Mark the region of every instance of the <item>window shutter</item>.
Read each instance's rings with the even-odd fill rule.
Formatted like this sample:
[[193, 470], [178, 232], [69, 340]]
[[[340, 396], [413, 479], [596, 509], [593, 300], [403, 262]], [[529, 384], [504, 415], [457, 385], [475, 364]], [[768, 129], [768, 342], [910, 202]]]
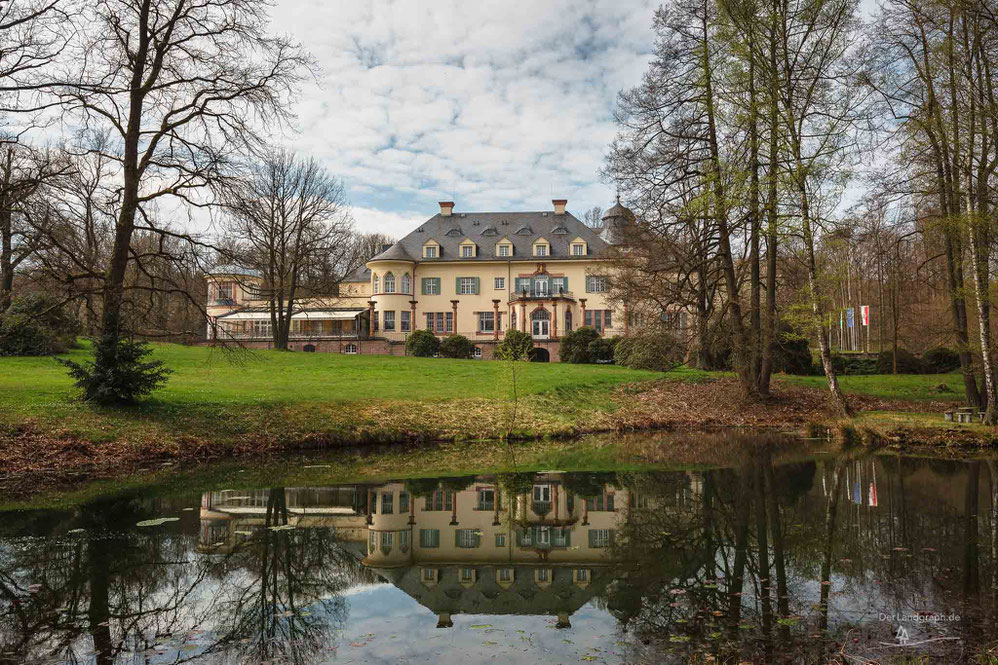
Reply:
[[476, 276], [474, 279], [474, 292], [477, 296], [478, 295], [480, 291], [480, 278]]
[[421, 294], [423, 295], [427, 295], [427, 279], [429, 278], [422, 278], [421, 281]]
[[585, 276], [585, 290], [586, 294], [591, 292], [590, 287], [591, 286], [590, 282], [591, 278], [587, 276], [586, 278]]
[[568, 277], [566, 276], [562, 278], [563, 282], [563, 287], [565, 292], [568, 293], [570, 289], [569, 290], [569, 286]]
[[460, 294], [460, 289], [461, 277], [456, 277], [455, 288], [455, 294]]

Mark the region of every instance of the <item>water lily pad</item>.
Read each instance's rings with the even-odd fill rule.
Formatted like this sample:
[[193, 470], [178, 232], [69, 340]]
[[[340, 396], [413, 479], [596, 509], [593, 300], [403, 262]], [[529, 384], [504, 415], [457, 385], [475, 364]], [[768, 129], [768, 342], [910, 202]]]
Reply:
[[163, 518], [159, 518], [141, 521], [136, 524], [137, 527], [146, 527], [159, 526], [165, 523], [179, 521], [180, 518], [176, 517], [165, 517]]

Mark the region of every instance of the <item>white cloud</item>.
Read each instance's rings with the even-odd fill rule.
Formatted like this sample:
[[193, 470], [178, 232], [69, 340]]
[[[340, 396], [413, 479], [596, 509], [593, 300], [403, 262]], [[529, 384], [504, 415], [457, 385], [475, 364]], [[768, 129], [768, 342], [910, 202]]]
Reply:
[[612, 112], [618, 90], [638, 84], [652, 49], [651, 16], [657, 3], [640, 0], [445, 2], [322, 0], [279, 0], [273, 15], [275, 31], [292, 34], [312, 53], [322, 68], [320, 85], [307, 88], [297, 109], [301, 134], [287, 139], [302, 151], [315, 155], [347, 183], [359, 228], [402, 235], [436, 211], [436, 201], [454, 197], [459, 210], [548, 209], [551, 198], [568, 197], [570, 209], [580, 212], [593, 205], [608, 205], [613, 188], [597, 180], [604, 152], [614, 133]]

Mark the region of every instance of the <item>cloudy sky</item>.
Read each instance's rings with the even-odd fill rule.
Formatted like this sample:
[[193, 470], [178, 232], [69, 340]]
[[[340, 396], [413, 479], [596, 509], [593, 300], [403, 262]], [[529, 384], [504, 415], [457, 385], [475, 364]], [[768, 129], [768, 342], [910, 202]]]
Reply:
[[[299, 134], [286, 139], [304, 153], [314, 155], [346, 183], [357, 224], [365, 231], [384, 231], [399, 238], [438, 210], [437, 201], [454, 200], [458, 211], [549, 209], [551, 198], [568, 198], [570, 210], [579, 215], [593, 205], [609, 206], [615, 191], [597, 177], [607, 146], [614, 134], [612, 115], [618, 91], [638, 84], [650, 58], [653, 40], [650, 20], [659, 0], [547, 0], [487, 2], [444, 0], [277, 0], [273, 28], [296, 37], [313, 55], [322, 69], [318, 83], [307, 86], [298, 109]], [[867, 13], [876, 0], [860, 0]]]
[[614, 131], [612, 116], [617, 91], [638, 84], [648, 62], [652, 45], [651, 16], [658, 3], [641, 0], [518, 2], [279, 0], [274, 15], [274, 30], [292, 34], [313, 54], [321, 68], [321, 81], [306, 88], [297, 112], [300, 134], [286, 138], [301, 151], [315, 156], [346, 183], [359, 227], [401, 236], [438, 210], [437, 201], [454, 199], [457, 210], [548, 210], [552, 198], [568, 198], [570, 210], [577, 214], [594, 205], [609, 206], [614, 188], [600, 182], [597, 172]]

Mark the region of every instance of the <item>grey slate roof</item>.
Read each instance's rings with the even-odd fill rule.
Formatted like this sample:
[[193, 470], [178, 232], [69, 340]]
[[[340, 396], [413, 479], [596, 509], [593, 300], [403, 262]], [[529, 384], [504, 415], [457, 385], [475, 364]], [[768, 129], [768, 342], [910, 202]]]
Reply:
[[[487, 261], [497, 259], [495, 245], [501, 239], [508, 238], [514, 246], [512, 260], [534, 260], [532, 249], [533, 242], [542, 237], [550, 243], [550, 252], [544, 261], [579, 258], [570, 256], [571, 241], [580, 236], [588, 243], [588, 258], [599, 257], [609, 245], [599, 236], [599, 230], [590, 228], [570, 213], [556, 215], [551, 211], [532, 212], [456, 212], [449, 216], [435, 215], [400, 240], [388, 250], [376, 256], [371, 260], [392, 259], [414, 260], [422, 262], [470, 261]], [[421, 259], [423, 244], [432, 239], [440, 245], [440, 256], [436, 259]], [[478, 245], [477, 256], [473, 258], [461, 258], [459, 247], [467, 237]]]
[[261, 273], [256, 270], [233, 264], [223, 264], [215, 267], [208, 271], [208, 275], [232, 275], [245, 276], [260, 277]]
[[[391, 260], [412, 261], [415, 259], [406, 250], [404, 246], [401, 242], [397, 242], [386, 250], [373, 257], [371, 260]], [[415, 256], [419, 256], [418, 252]]]
[[369, 282], [371, 278], [371, 271], [364, 265], [362, 265], [344, 277], [342, 281], [345, 282]]
[[[418, 566], [394, 569], [374, 569], [375, 572], [434, 613], [505, 615], [554, 615], [560, 612], [574, 613], [593, 598], [603, 592], [613, 577], [610, 569], [588, 563], [573, 564], [569, 566], [555, 566], [503, 565], [467, 563], [462, 565], [425, 563]], [[514, 568], [513, 585], [507, 589], [498, 585], [495, 580], [496, 568]], [[581, 588], [572, 582], [572, 568], [585, 568], [590, 570], [591, 580], [587, 587]], [[551, 586], [541, 587], [534, 582], [534, 570], [539, 567], [552, 569]], [[460, 583], [460, 568], [476, 568], [478, 581], [466, 588]], [[421, 568], [438, 569], [440, 576], [438, 583], [428, 587], [421, 580]]]

